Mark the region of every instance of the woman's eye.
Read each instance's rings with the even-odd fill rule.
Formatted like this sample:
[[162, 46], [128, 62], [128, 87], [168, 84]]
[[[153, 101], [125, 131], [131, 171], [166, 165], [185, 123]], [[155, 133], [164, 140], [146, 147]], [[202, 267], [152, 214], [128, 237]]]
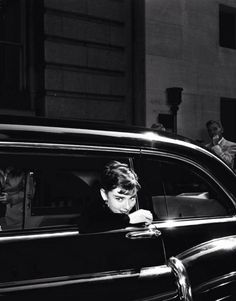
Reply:
[[120, 202], [124, 201], [123, 200], [123, 198], [119, 197], [117, 197], [116, 200]]

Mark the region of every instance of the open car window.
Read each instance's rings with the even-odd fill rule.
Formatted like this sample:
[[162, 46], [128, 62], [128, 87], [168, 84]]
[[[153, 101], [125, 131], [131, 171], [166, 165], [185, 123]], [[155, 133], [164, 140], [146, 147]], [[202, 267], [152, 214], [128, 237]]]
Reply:
[[[3, 190], [7, 192], [11, 197], [13, 202], [1, 205], [0, 212], [1, 213], [0, 220], [1, 230], [6, 231], [49, 227], [68, 226], [78, 226], [82, 210], [91, 199], [94, 191], [98, 188], [100, 181], [100, 174], [105, 164], [112, 160], [119, 160], [125, 163], [129, 164], [129, 158], [107, 154], [81, 153], [39, 153], [30, 152], [26, 154], [14, 153], [0, 154], [0, 173], [2, 165], [2, 180], [5, 176], [7, 180], [4, 184]], [[14, 172], [7, 174], [5, 171], [8, 166], [12, 167]]]

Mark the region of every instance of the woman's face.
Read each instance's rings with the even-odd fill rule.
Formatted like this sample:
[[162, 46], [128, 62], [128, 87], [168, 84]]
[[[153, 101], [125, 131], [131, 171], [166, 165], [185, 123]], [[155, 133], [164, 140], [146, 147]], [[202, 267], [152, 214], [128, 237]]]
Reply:
[[119, 187], [116, 188], [110, 191], [106, 191], [103, 189], [101, 189], [101, 194], [103, 199], [112, 212], [117, 213], [123, 213], [128, 214], [135, 205], [136, 203], [137, 194], [137, 190], [136, 188], [130, 191], [125, 191], [125, 195], [123, 190]]

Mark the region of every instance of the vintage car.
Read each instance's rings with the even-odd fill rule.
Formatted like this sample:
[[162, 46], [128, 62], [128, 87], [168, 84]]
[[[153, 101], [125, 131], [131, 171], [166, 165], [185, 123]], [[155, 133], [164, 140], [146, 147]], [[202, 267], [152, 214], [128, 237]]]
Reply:
[[[236, 300], [236, 174], [222, 160], [204, 148], [185, 138], [162, 131], [119, 125], [60, 120], [51, 120], [44, 118], [0, 116], [0, 178], [2, 193], [6, 192], [10, 181], [10, 173], [14, 173], [18, 180], [22, 178], [21, 191], [8, 190], [8, 194], [14, 196], [14, 202], [1, 204], [0, 221], [1, 228], [0, 237], [0, 300], [17, 300], [22, 297], [26, 300], [124, 300], [166, 301], [171, 300]], [[101, 171], [104, 165], [112, 159], [127, 163], [138, 175], [142, 187], [139, 192], [136, 207], [151, 210], [154, 217], [153, 223], [148, 226], [140, 225], [100, 232], [80, 233], [80, 221], [81, 213], [93, 187], [99, 184]]]

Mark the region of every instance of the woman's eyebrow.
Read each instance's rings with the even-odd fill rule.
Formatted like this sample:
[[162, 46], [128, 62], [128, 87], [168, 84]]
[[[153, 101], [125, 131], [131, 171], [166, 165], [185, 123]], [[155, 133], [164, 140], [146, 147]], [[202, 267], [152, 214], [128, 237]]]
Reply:
[[116, 192], [118, 193], [114, 193], [114, 196], [119, 197], [127, 197], [127, 194], [125, 194], [121, 192]]
[[130, 198], [136, 197], [137, 195], [137, 193], [133, 193], [135, 194], [130, 195]]
[[120, 190], [118, 191], [113, 195], [121, 196], [126, 197], [128, 197], [126, 196], [133, 198], [131, 197], [137, 196], [137, 192], [133, 192], [132, 194], [126, 192], [129, 192], [129, 190], [123, 191], [125, 190]]
[[120, 196], [132, 198], [137, 196], [137, 193], [130, 194], [122, 193], [118, 196]]

